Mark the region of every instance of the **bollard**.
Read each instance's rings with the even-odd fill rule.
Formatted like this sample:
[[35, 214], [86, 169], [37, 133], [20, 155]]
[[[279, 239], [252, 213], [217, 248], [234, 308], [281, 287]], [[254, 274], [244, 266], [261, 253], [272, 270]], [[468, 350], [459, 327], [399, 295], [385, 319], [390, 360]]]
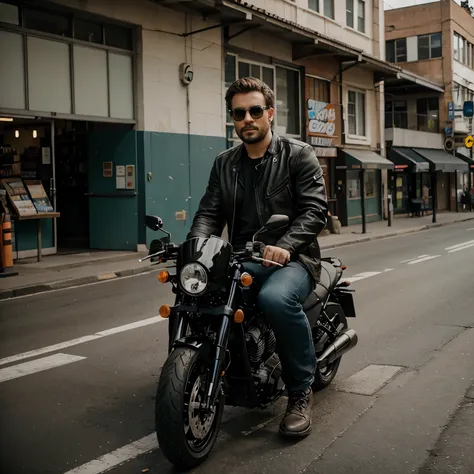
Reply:
[[18, 275], [18, 273], [13, 270], [13, 257], [12, 244], [11, 221], [9, 214], [2, 214], [1, 223], [0, 250], [1, 260], [0, 273], [0, 277], [5, 277]]

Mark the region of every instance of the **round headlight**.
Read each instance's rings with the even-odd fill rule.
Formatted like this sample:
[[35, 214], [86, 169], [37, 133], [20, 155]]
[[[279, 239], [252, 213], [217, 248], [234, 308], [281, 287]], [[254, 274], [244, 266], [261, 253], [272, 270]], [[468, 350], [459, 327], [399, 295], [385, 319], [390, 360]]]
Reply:
[[191, 263], [184, 266], [180, 274], [180, 279], [181, 285], [186, 292], [191, 295], [198, 295], [202, 293], [206, 290], [208, 283], [208, 277], [206, 272], [203, 266], [198, 263]]

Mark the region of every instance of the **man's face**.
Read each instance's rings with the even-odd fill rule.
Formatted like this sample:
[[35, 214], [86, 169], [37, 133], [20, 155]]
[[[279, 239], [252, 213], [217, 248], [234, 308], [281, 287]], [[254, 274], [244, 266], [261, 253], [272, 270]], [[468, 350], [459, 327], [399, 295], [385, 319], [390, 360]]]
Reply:
[[247, 144], [254, 144], [262, 141], [270, 130], [274, 114], [274, 108], [266, 109], [265, 99], [262, 93], [254, 91], [249, 93], [236, 94], [232, 100], [232, 116], [236, 132], [240, 139]]

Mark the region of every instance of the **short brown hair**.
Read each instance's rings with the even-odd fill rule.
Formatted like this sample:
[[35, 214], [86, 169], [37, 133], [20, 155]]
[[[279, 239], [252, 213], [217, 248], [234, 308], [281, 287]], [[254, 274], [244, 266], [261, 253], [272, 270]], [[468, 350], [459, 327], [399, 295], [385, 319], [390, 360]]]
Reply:
[[225, 97], [227, 109], [231, 111], [232, 105], [232, 100], [235, 95], [241, 93], [259, 92], [263, 94], [266, 106], [274, 108], [275, 100], [275, 96], [273, 90], [264, 82], [257, 78], [251, 77], [245, 77], [237, 80], [230, 86], [226, 93]]

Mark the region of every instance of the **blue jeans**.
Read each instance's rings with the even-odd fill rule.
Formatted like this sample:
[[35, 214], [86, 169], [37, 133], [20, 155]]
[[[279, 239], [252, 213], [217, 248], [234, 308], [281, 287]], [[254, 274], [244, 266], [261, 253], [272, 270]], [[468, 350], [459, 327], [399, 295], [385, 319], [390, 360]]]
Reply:
[[289, 392], [306, 390], [313, 384], [316, 367], [316, 358], [311, 330], [306, 316], [302, 308], [302, 304], [309, 296], [314, 288], [314, 282], [307, 270], [299, 262], [291, 262], [283, 268], [274, 266], [267, 268], [256, 262], [249, 262], [244, 265], [245, 270], [254, 276], [256, 282], [260, 289], [258, 303], [274, 332], [276, 337], [278, 354], [282, 365], [282, 377]]

